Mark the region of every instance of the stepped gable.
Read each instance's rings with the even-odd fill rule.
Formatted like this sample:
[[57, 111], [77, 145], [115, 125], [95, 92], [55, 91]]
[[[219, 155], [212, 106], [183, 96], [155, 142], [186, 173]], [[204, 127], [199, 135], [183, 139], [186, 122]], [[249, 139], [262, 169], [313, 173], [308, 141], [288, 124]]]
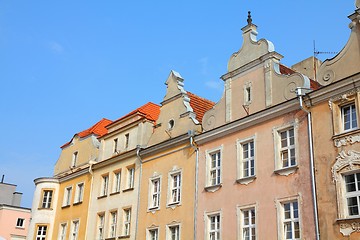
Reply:
[[92, 134], [96, 135], [99, 137], [100, 137], [106, 134], [108, 130], [107, 130], [106, 126], [112, 123], [112, 121], [108, 119], [104, 118], [102, 119], [91, 127], [90, 128], [75, 134], [73, 138], [68, 142], [62, 146], [60, 147], [63, 148], [67, 146], [71, 143], [72, 140], [76, 135], [82, 138], [86, 137]]
[[209, 100], [198, 96], [188, 91], [187, 92], [188, 97], [189, 95], [190, 101], [190, 105], [195, 113], [196, 114], [196, 118], [201, 124], [203, 116], [203, 115], [215, 105], [215, 103]]

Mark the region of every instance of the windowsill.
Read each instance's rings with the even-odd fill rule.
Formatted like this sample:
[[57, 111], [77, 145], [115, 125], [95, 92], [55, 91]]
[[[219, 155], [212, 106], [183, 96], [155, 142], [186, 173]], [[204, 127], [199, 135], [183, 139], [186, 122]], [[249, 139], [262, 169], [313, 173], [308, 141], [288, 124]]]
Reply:
[[274, 170], [274, 173], [279, 175], [286, 176], [290, 175], [291, 174], [296, 173], [294, 172], [298, 169], [298, 165], [293, 166]]
[[155, 212], [160, 210], [160, 207], [158, 206], [156, 207], [154, 207], [148, 208], [148, 212], [150, 212], [155, 213]]
[[107, 198], [106, 197], [108, 196], [106, 195], [101, 195], [103, 196], [98, 196], [97, 199]]
[[252, 182], [256, 179], [256, 175], [251, 176], [245, 177], [244, 177], [236, 180], [237, 183], [246, 185]]
[[206, 190], [204, 191], [210, 192], [214, 192], [218, 190], [222, 187], [222, 186], [221, 182], [220, 184], [208, 186], [204, 188]]
[[130, 235], [122, 235], [124, 236], [119, 236], [118, 239], [123, 239], [130, 238]]
[[66, 205], [65, 205], [61, 207], [62, 209], [67, 208], [71, 207], [70, 206], [70, 204]]
[[115, 192], [111, 193], [110, 192], [110, 196], [116, 195], [120, 194], [120, 191]]
[[43, 208], [39, 207], [38, 210], [54, 210], [51, 208]]
[[358, 216], [345, 217], [347, 218], [336, 219], [337, 222], [342, 222], [356, 220], [360, 220], [360, 215], [356, 215]]
[[78, 205], [82, 203], [82, 201], [77, 202], [73, 203], [73, 207], [74, 206]]
[[20, 230], [24, 230], [26, 228], [24, 227], [16, 226], [15, 228]]
[[181, 202], [172, 202], [174, 203], [169, 203], [167, 204], [167, 208], [171, 208], [174, 209], [182, 204], [179, 203]]
[[132, 187], [130, 188], [128, 188], [121, 191], [125, 192], [134, 190], [134, 188]]
[[115, 237], [108, 237], [110, 238], [105, 238], [105, 240], [115, 240], [117, 238]]
[[337, 134], [333, 135], [332, 139], [334, 140], [340, 138], [356, 133], [360, 133], [360, 129], [358, 128], [355, 129], [347, 130]]

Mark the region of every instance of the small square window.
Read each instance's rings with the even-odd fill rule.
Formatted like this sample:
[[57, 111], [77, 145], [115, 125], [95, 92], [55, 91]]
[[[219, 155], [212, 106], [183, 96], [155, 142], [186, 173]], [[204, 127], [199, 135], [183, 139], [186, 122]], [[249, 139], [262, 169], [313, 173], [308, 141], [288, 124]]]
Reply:
[[24, 226], [25, 220], [24, 218], [18, 218], [17, 220], [16, 227], [20, 228], [24, 228], [25, 224]]

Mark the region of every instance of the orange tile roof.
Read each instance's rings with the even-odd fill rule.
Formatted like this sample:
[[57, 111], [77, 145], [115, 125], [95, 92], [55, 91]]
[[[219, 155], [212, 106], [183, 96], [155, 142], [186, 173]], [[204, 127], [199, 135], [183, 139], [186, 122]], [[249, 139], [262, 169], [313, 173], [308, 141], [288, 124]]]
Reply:
[[[280, 64], [280, 70], [281, 74], [291, 74], [296, 73], [296, 71], [292, 69], [287, 67], [284, 65]], [[320, 88], [320, 85], [315, 81], [309, 78], [310, 80], [310, 88], [314, 90], [316, 90]]]
[[203, 116], [203, 115], [215, 105], [215, 103], [209, 100], [198, 96], [192, 93], [187, 91], [187, 93], [190, 99], [190, 105], [193, 109], [196, 114], [196, 118], [201, 124]]
[[136, 109], [122, 117], [118, 119], [110, 124], [108, 125], [111, 125], [128, 117], [137, 113], [144, 115], [144, 117], [151, 121], [155, 121], [154, 122], [157, 120], [160, 113], [160, 106], [154, 103], [150, 102], [149, 102], [144, 105]]
[[[100, 137], [106, 134], [107, 133], [107, 129], [106, 126], [113, 122], [112, 121], [108, 119], [104, 118], [102, 119], [91, 127], [90, 128], [75, 134], [74, 136], [78, 135], [78, 136], [82, 138], [92, 134], [94, 134]], [[68, 142], [62, 146], [60, 147], [63, 148], [70, 144], [71, 140], [70, 142]], [[72, 137], [71, 141], [73, 139]]]

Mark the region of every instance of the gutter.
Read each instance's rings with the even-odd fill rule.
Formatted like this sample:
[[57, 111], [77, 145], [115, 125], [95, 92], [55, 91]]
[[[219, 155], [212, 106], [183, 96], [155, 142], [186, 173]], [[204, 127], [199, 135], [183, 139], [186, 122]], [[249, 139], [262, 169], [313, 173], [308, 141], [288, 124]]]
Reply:
[[313, 146], [312, 127], [311, 112], [305, 109], [303, 105], [303, 96], [307, 93], [304, 91], [308, 90], [312, 90], [311, 89], [301, 88], [296, 88], [296, 95], [297, 95], [299, 99], [300, 109], [306, 113], [307, 113], [308, 123], [309, 146], [310, 162], [311, 183], [312, 187], [312, 194], [314, 211], [315, 229], [316, 236], [316, 240], [320, 240], [319, 223], [318, 217], [318, 213], [316, 191], [315, 173], [314, 160]]

